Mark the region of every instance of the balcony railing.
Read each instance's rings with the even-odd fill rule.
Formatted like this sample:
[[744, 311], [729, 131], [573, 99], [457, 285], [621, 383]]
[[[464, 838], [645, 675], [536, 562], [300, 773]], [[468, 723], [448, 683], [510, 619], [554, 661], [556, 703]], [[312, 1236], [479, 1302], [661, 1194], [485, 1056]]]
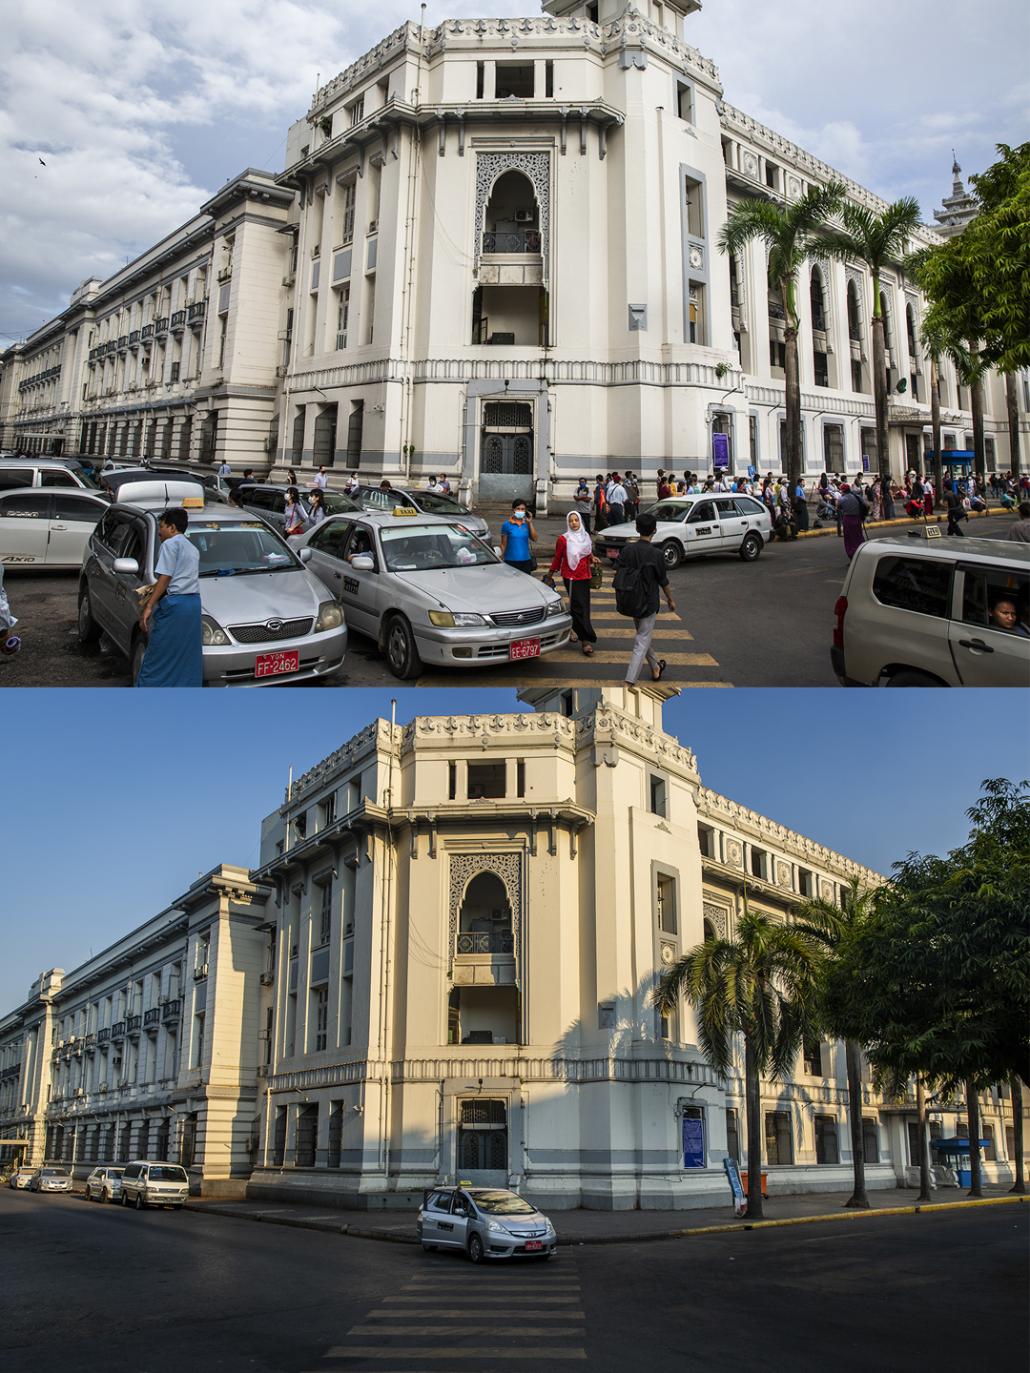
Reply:
[[785, 307], [777, 302], [770, 301], [768, 304], [768, 314], [769, 318], [785, 322], [787, 317]]
[[187, 312], [183, 309], [175, 312], [171, 315], [170, 326], [172, 332], [181, 331], [185, 325]]
[[127, 1033], [131, 1035], [137, 1035], [140, 1031], [142, 1020], [141, 1015], [128, 1015], [126, 1025]]
[[111, 1037], [111, 1028], [102, 1028], [97, 1031], [97, 1040], [98, 1044], [106, 1044]]
[[162, 335], [168, 331], [169, 321], [168, 317], [161, 317], [156, 320], [154, 328], [157, 335]]
[[152, 338], [154, 331], [154, 324], [149, 324], [142, 327], [140, 334], [141, 341], [145, 342]]
[[504, 932], [458, 932], [456, 939], [456, 954], [461, 955], [513, 955], [514, 949], [512, 931]]
[[178, 1020], [181, 1014], [181, 1003], [179, 999], [177, 999], [166, 1002], [163, 1008], [163, 1019], [165, 1023]]
[[110, 1031], [111, 1039], [114, 1041], [124, 1039], [126, 1026], [124, 1019], [113, 1024]]
[[486, 231], [483, 236], [482, 253], [513, 254], [530, 254], [539, 255], [542, 250], [541, 232], [535, 228], [510, 232]]
[[206, 301], [202, 300], [191, 304], [187, 309], [187, 322], [191, 325], [200, 321], [204, 318], [206, 306]]
[[143, 1017], [143, 1025], [145, 1030], [157, 1029], [159, 1025], [160, 1021], [161, 1012], [159, 1007], [154, 1007], [145, 1011]]
[[129, 340], [128, 335], [119, 337], [118, 342], [118, 351], [123, 352], [127, 351]]
[[132, 330], [128, 336], [128, 344], [130, 348], [138, 346], [140, 339], [140, 330]]

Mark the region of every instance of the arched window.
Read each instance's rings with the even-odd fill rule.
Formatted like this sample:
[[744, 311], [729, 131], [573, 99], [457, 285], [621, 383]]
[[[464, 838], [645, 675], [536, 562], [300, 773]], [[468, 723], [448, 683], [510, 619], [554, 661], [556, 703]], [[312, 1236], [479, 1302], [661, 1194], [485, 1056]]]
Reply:
[[512, 170], [502, 174], [494, 184], [485, 213], [483, 253], [541, 253], [541, 243], [539, 211], [532, 182], [523, 173]]
[[914, 311], [910, 302], [906, 307], [906, 318], [908, 347], [911, 358], [914, 364], [917, 360], [919, 352], [916, 333]]
[[847, 302], [849, 333], [851, 339], [858, 342], [862, 341], [861, 318], [857, 287], [855, 281], [849, 280], [847, 290]]
[[714, 923], [706, 917], [703, 921], [703, 938], [705, 942], [713, 940], [717, 937]]
[[503, 882], [495, 873], [479, 873], [468, 885], [460, 910], [456, 953], [461, 954], [479, 954], [512, 955], [514, 950], [511, 908]]
[[822, 274], [818, 266], [814, 266], [811, 271], [810, 282], [810, 292], [812, 323], [813, 329], [824, 333], [826, 329], [825, 299], [824, 286]]

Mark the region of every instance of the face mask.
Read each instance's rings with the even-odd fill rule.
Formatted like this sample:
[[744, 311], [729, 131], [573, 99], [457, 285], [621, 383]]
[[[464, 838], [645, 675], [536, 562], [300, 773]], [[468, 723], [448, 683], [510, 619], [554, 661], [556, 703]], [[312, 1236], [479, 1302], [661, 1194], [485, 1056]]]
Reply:
[[513, 519], [517, 521], [521, 521], [525, 519], [525, 511], [514, 511], [513, 514]]

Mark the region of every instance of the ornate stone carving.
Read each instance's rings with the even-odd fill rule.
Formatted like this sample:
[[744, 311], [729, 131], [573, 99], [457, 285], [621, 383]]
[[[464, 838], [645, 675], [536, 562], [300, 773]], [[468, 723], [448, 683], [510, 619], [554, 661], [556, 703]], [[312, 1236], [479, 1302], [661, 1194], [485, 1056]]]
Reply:
[[449, 880], [448, 970], [452, 968], [461, 905], [468, 886], [475, 877], [483, 873], [494, 873], [504, 885], [511, 913], [513, 941], [517, 969], [520, 961], [520, 939], [523, 903], [523, 860], [520, 852], [454, 853], [450, 855]]
[[787, 193], [789, 198], [796, 199], [800, 199], [802, 192], [802, 186], [801, 179], [795, 175], [789, 175], [787, 179]]
[[700, 246], [691, 244], [689, 251], [689, 262], [691, 267], [698, 269], [704, 268], [704, 251]]
[[792, 874], [791, 865], [784, 860], [777, 859], [775, 862], [775, 882], [777, 886], [786, 889], [790, 889], [792, 885]]
[[744, 171], [750, 176], [757, 177], [758, 173], [758, 159], [756, 155], [749, 151], [745, 151], [743, 157], [743, 163]]
[[739, 868], [743, 867], [743, 845], [736, 839], [728, 836], [725, 841], [725, 846], [726, 862], [728, 866]]
[[819, 894], [821, 899], [827, 901], [832, 901], [834, 895], [833, 884], [829, 879], [819, 878]]
[[550, 153], [545, 151], [531, 152], [513, 150], [509, 152], [481, 152], [477, 154], [476, 179], [475, 258], [475, 269], [479, 266], [487, 205], [494, 185], [500, 176], [509, 171], [516, 171], [525, 175], [533, 186], [539, 213], [542, 252], [545, 283], [549, 278], [550, 218], [551, 212]]
[[728, 914], [725, 907], [711, 902], [703, 902], [703, 918], [711, 923], [718, 937], [722, 939], [727, 938], [728, 930]]

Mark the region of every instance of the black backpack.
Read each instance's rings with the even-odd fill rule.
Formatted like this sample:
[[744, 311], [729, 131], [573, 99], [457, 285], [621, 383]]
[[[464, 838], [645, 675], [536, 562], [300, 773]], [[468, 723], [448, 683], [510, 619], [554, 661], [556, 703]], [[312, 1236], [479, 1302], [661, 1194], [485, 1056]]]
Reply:
[[626, 563], [621, 556], [612, 582], [616, 598], [616, 608], [619, 614], [634, 619], [644, 618], [648, 612], [648, 587], [642, 569], [637, 563]]

